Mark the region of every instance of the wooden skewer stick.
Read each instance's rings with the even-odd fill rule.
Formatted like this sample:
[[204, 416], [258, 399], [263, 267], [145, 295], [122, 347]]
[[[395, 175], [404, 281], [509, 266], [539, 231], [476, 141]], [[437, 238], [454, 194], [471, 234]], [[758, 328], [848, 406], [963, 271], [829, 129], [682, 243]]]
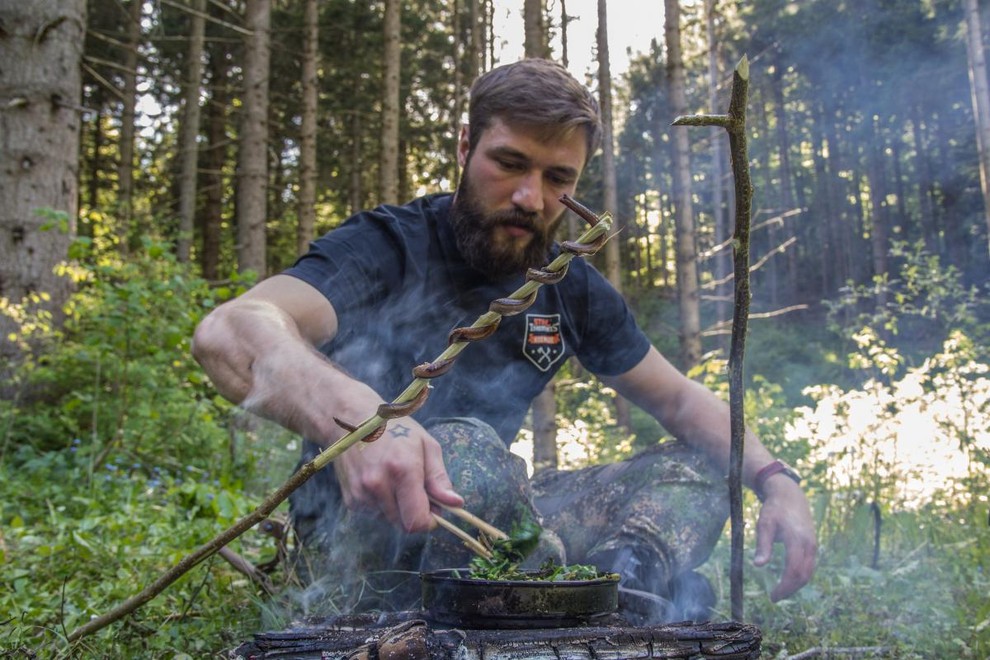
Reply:
[[477, 554], [487, 559], [491, 559], [491, 553], [485, 546], [458, 527], [438, 514], [432, 514], [434, 519], [439, 525], [459, 538], [473, 551]]
[[481, 519], [462, 508], [449, 506], [430, 498], [430, 502], [438, 506], [475, 527], [485, 534], [496, 539], [508, 539], [509, 535]]

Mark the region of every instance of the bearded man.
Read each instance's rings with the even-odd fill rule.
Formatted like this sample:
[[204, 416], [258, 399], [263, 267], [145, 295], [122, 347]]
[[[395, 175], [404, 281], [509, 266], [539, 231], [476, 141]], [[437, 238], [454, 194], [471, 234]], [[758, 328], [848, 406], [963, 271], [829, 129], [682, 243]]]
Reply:
[[[561, 283], [542, 287], [526, 313], [505, 317], [494, 335], [468, 347], [414, 416], [392, 420], [378, 441], [350, 448], [291, 496], [292, 520], [303, 547], [295, 568], [308, 584], [304, 597], [311, 613], [416, 608], [419, 571], [466, 566], [470, 552], [448, 533], [432, 533], [437, 505], [462, 506], [505, 530], [529, 516], [543, 523], [541, 545], [528, 560], [536, 565], [548, 557], [619, 573], [623, 592], [653, 594], [657, 608], [634, 607], [639, 622], [707, 618], [714, 601], [710, 586], [695, 569], [707, 560], [729, 512], [725, 484], [731, 431], [727, 406], [707, 389], [678, 372], [650, 343], [619, 294], [587, 261], [575, 258]], [[505, 297], [524, 283], [527, 268], [543, 266], [560, 251], [552, 239], [565, 210], [561, 197], [574, 194], [581, 173], [601, 140], [600, 116], [594, 97], [558, 64], [534, 58], [499, 67], [481, 76], [472, 87], [468, 121], [459, 138], [458, 159], [463, 171], [456, 194], [433, 194], [400, 206], [383, 206], [356, 215], [320, 239], [292, 267], [213, 311], [195, 331], [194, 353], [222, 395], [304, 436], [304, 461], [347, 433], [335, 420], [361, 422], [408, 386], [412, 367], [430, 361], [445, 349], [450, 329], [472, 324], [494, 299]], [[608, 385], [656, 418], [674, 438], [622, 462], [572, 471], [544, 471], [530, 481], [523, 461], [508, 451], [532, 401], [571, 356]], [[784, 599], [808, 582], [815, 568], [816, 541], [809, 506], [793, 472], [774, 459], [753, 434], [746, 435], [743, 480], [764, 502], [757, 526], [756, 565], [768, 563], [775, 541], [783, 544], [786, 554], [782, 576], [771, 596]]]

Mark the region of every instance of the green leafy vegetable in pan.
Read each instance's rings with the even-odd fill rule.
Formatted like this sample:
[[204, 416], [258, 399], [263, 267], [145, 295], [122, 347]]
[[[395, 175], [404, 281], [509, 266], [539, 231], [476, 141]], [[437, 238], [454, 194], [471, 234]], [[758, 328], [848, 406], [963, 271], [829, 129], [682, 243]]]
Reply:
[[491, 558], [475, 556], [470, 563], [470, 578], [494, 581], [521, 580], [534, 581], [559, 581], [590, 580], [608, 576], [599, 572], [597, 567], [588, 565], [559, 565], [550, 557], [536, 571], [519, 569], [519, 564], [537, 547], [542, 529], [535, 521], [528, 519], [515, 525], [507, 538], [493, 541], [490, 548]]

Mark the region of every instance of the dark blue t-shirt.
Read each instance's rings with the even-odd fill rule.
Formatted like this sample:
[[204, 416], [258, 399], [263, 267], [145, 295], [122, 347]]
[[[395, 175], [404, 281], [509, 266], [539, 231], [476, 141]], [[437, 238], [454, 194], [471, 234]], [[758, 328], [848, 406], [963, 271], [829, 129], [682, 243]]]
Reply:
[[[351, 375], [369, 385], [390, 402], [413, 380], [412, 367], [435, 359], [445, 350], [451, 329], [472, 324], [495, 299], [508, 296], [526, 281], [522, 275], [494, 282], [463, 262], [447, 218], [453, 195], [439, 194], [420, 198], [402, 206], [384, 206], [352, 216], [346, 223], [313, 242], [309, 251], [285, 272], [312, 285], [330, 300], [338, 317], [339, 334], [321, 350]], [[434, 387], [426, 403], [414, 417], [419, 421], [448, 417], [476, 417], [492, 425], [507, 444], [513, 442], [531, 402], [569, 356], [575, 355], [586, 369], [603, 376], [623, 374], [645, 357], [650, 344], [622, 298], [602, 275], [582, 258], [571, 260], [568, 273], [559, 284], [541, 286], [536, 302], [525, 312], [504, 318], [492, 337], [465, 346], [451, 371], [431, 381]]]

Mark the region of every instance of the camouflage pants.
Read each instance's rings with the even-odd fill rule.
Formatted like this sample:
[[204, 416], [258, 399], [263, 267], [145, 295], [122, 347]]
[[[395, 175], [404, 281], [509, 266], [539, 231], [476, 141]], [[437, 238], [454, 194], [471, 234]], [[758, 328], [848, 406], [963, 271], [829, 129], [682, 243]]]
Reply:
[[[622, 549], [637, 548], [657, 584], [705, 562], [720, 534], [728, 511], [723, 478], [703, 459], [679, 443], [659, 446], [619, 463], [571, 471], [545, 471], [529, 481], [524, 461], [510, 452], [491, 426], [474, 419], [437, 420], [426, 427], [443, 447], [445, 463], [456, 490], [466, 498], [466, 508], [506, 531], [525, 516], [534, 516], [545, 525], [540, 546], [526, 562], [534, 567], [549, 556], [561, 563], [593, 563], [603, 570], [617, 570], [611, 563]], [[306, 586], [296, 598], [298, 607], [306, 614], [331, 614], [340, 612], [413, 609], [419, 605], [419, 572], [467, 565], [473, 555], [453, 535], [440, 530], [427, 534], [403, 534], [377, 516], [345, 509], [333, 469], [327, 468], [313, 477], [290, 497], [294, 527], [302, 543], [295, 557], [295, 570]], [[315, 447], [305, 449], [303, 460], [309, 460]]]

